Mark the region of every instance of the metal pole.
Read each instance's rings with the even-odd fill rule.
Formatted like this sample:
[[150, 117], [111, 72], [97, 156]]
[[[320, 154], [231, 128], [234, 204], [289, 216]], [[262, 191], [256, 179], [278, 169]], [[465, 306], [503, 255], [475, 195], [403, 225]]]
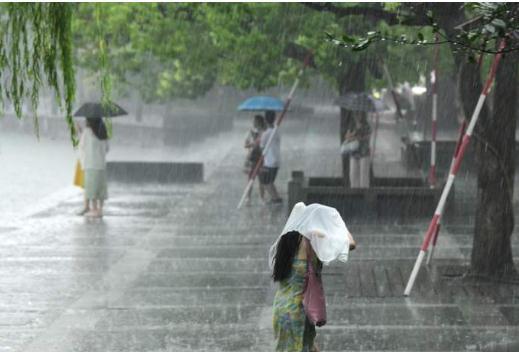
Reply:
[[[432, 114], [431, 137], [431, 155], [429, 175], [428, 180], [432, 189], [436, 186], [436, 150], [437, 128], [437, 88], [438, 72], [439, 50], [439, 45], [435, 45], [434, 61], [434, 65], [433, 69], [431, 73], [432, 97]], [[439, 40], [438, 34], [436, 34], [436, 44]]]
[[[463, 137], [464, 136], [467, 124], [465, 120], [464, 120], [459, 130], [459, 134], [456, 147], [452, 158], [449, 170], [451, 170], [459, 153], [460, 148]], [[432, 245], [431, 249], [428, 252], [426, 263], [428, 265], [430, 262], [434, 253], [437, 241], [437, 239], [439, 235], [441, 218], [444, 214], [440, 214], [440, 218], [438, 221], [438, 226], [433, 238]]]
[[496, 54], [488, 75], [485, 85], [479, 98], [471, 119], [461, 143], [458, 153], [451, 168], [446, 184], [443, 190], [435, 212], [428, 228], [422, 245], [412, 271], [404, 292], [404, 296], [409, 296], [412, 289], [421, 265], [432, 238], [438, 229], [440, 217], [443, 212], [447, 197], [449, 194], [455, 179], [456, 175], [459, 170], [465, 152], [467, 148], [476, 123], [478, 119], [485, 100], [489, 92], [495, 77], [497, 67], [502, 56], [502, 50], [505, 46], [505, 41], [502, 40], [499, 47], [499, 52]]

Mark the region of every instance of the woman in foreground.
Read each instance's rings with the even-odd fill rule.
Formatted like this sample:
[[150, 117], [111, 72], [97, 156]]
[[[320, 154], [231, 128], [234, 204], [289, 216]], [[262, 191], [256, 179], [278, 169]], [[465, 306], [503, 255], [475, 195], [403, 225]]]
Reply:
[[[281, 235], [271, 248], [269, 258], [270, 264], [273, 270], [272, 279], [279, 284], [275, 297], [273, 307], [273, 324], [276, 343], [276, 351], [291, 352], [319, 352], [314, 340], [316, 335], [315, 327], [307, 317], [303, 305], [305, 285], [305, 278], [307, 274], [308, 265], [313, 265], [314, 270], [319, 277], [323, 263], [327, 264], [336, 259], [346, 262], [349, 250], [354, 249], [356, 244], [336, 209], [318, 204], [313, 204], [306, 206], [302, 203], [297, 203], [294, 208]], [[311, 254], [310, 263], [307, 253]]]

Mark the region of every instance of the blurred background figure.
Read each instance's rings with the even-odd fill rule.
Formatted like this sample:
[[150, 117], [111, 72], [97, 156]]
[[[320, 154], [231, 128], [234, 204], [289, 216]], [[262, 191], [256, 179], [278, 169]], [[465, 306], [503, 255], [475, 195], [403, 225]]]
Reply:
[[259, 175], [260, 183], [263, 185], [270, 196], [270, 203], [278, 204], [282, 202], [274, 183], [280, 166], [281, 154], [280, 150], [281, 146], [281, 141], [279, 131], [274, 131], [274, 125], [276, 118], [275, 112], [270, 110], [266, 112], [265, 119], [267, 126], [266, 131], [262, 134], [260, 146], [262, 150], [265, 150], [266, 146], [272, 135], [273, 135], [271, 143], [264, 156], [263, 166]]
[[[247, 154], [245, 162], [245, 166], [244, 170], [248, 177], [248, 181], [251, 177], [254, 169], [258, 161], [260, 160], [262, 152], [260, 144], [262, 134], [266, 128], [266, 124], [263, 115], [255, 115], [253, 120], [253, 124], [252, 128], [248, 131], [247, 136], [245, 140], [245, 147], [247, 150]], [[263, 185], [259, 182], [259, 191], [261, 200], [264, 201], [264, 190]], [[247, 195], [246, 205], [250, 205], [251, 203], [252, 186]]]
[[108, 136], [106, 126], [101, 118], [87, 118], [86, 127], [81, 136], [80, 145], [81, 165], [84, 167], [85, 177], [84, 187], [85, 191], [85, 207], [82, 212], [89, 217], [102, 217], [103, 213], [103, 203], [107, 198], [106, 163], [106, 154], [109, 148], [107, 140]]
[[[81, 155], [79, 155], [76, 162], [75, 172], [74, 177], [73, 184], [78, 187], [84, 189], [84, 168], [81, 162]], [[78, 215], [83, 215], [89, 211], [89, 203], [85, 195], [84, 200], [84, 205], [82, 210], [78, 212]], [[84, 131], [82, 124], [79, 121], [75, 123], [75, 127], [77, 131], [80, 136], [80, 141], [82, 140]]]
[[350, 160], [350, 180], [351, 188], [369, 188], [370, 182], [370, 146], [371, 128], [365, 115], [359, 112], [355, 113], [355, 122], [354, 127], [347, 132], [344, 140], [351, 141], [357, 140], [359, 142], [358, 149], [351, 153]]

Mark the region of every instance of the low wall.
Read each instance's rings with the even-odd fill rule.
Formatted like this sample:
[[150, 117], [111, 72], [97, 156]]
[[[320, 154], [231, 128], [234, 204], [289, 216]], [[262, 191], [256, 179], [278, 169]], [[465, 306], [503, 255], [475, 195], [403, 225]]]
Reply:
[[[316, 202], [336, 208], [345, 218], [360, 217], [392, 218], [427, 217], [432, 216], [441, 195], [442, 187], [432, 189], [420, 179], [412, 178], [403, 178], [373, 177], [372, 187], [364, 189], [355, 189], [344, 187], [342, 178], [305, 178], [303, 171], [294, 171], [288, 185], [288, 200], [289, 212], [297, 202], [302, 201], [308, 204]], [[448, 200], [449, 204], [453, 201], [453, 189]]]
[[[230, 114], [215, 114], [199, 112], [187, 113], [165, 117], [161, 126], [149, 125], [142, 123], [125, 123], [125, 119], [131, 119], [125, 116], [115, 118], [113, 125], [113, 143], [124, 145], [153, 146], [182, 146], [199, 141], [222, 132], [231, 130], [233, 126], [234, 116]], [[64, 117], [39, 115], [40, 135], [55, 139], [63, 139], [68, 140], [71, 136]], [[23, 120], [19, 120], [11, 114], [0, 120], [0, 128], [34, 134], [34, 128], [31, 116], [25, 116]], [[85, 119], [79, 119], [82, 123]]]
[[204, 181], [203, 167], [203, 163], [189, 162], [138, 162], [112, 161], [107, 163], [107, 176], [109, 181], [124, 182], [149, 183], [200, 183]]

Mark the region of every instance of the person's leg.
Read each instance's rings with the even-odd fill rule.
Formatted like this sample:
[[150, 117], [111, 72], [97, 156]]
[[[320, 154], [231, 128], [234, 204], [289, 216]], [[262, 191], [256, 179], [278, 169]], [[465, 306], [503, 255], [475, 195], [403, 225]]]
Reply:
[[272, 201], [278, 201], [281, 199], [275, 186], [274, 183], [271, 183], [265, 186], [270, 196]]
[[103, 214], [103, 206], [104, 202], [103, 199], [99, 199], [98, 202], [98, 214], [101, 218]]
[[265, 191], [269, 192], [266, 189], [267, 174], [265, 168], [261, 168], [258, 174], [259, 188], [260, 196], [263, 202], [266, 202], [265, 195]]
[[[251, 203], [251, 197], [253, 188], [253, 184], [251, 184], [251, 186], [248, 191], [246, 197], [246, 205], [250, 205]], [[251, 180], [247, 181], [250, 182], [250, 181]]]
[[360, 172], [359, 159], [358, 159], [354, 157], [350, 157], [350, 187], [353, 188], [359, 188], [360, 186]]
[[281, 202], [281, 198], [279, 194], [275, 185], [275, 180], [277, 175], [278, 169], [279, 168], [270, 168], [269, 171], [269, 184], [268, 186], [269, 192], [271, 196], [271, 201], [277, 203]]
[[363, 188], [369, 188], [370, 184], [370, 158], [368, 157], [364, 157], [360, 159], [360, 187]]
[[98, 215], [99, 210], [98, 209], [98, 203], [97, 199], [91, 199], [90, 201], [91, 205], [90, 209], [85, 215], [85, 216], [90, 217], [97, 217]]
[[91, 186], [90, 183], [91, 179], [91, 175], [89, 171], [85, 169], [84, 173], [83, 186], [83, 195], [84, 199], [83, 204], [84, 205], [82, 210], [77, 214], [80, 215], [84, 215], [87, 213], [91, 210], [90, 206], [90, 202], [89, 198], [91, 190]]
[[80, 215], [84, 215], [90, 211], [90, 203], [85, 193], [84, 197], [83, 208], [83, 209], [76, 214]]
[[99, 210], [98, 205], [98, 201], [97, 199], [93, 199], [92, 202], [92, 210], [93, 212], [97, 212]]
[[265, 201], [265, 190], [264, 186], [260, 181], [259, 183], [259, 191], [260, 199], [263, 201]]

